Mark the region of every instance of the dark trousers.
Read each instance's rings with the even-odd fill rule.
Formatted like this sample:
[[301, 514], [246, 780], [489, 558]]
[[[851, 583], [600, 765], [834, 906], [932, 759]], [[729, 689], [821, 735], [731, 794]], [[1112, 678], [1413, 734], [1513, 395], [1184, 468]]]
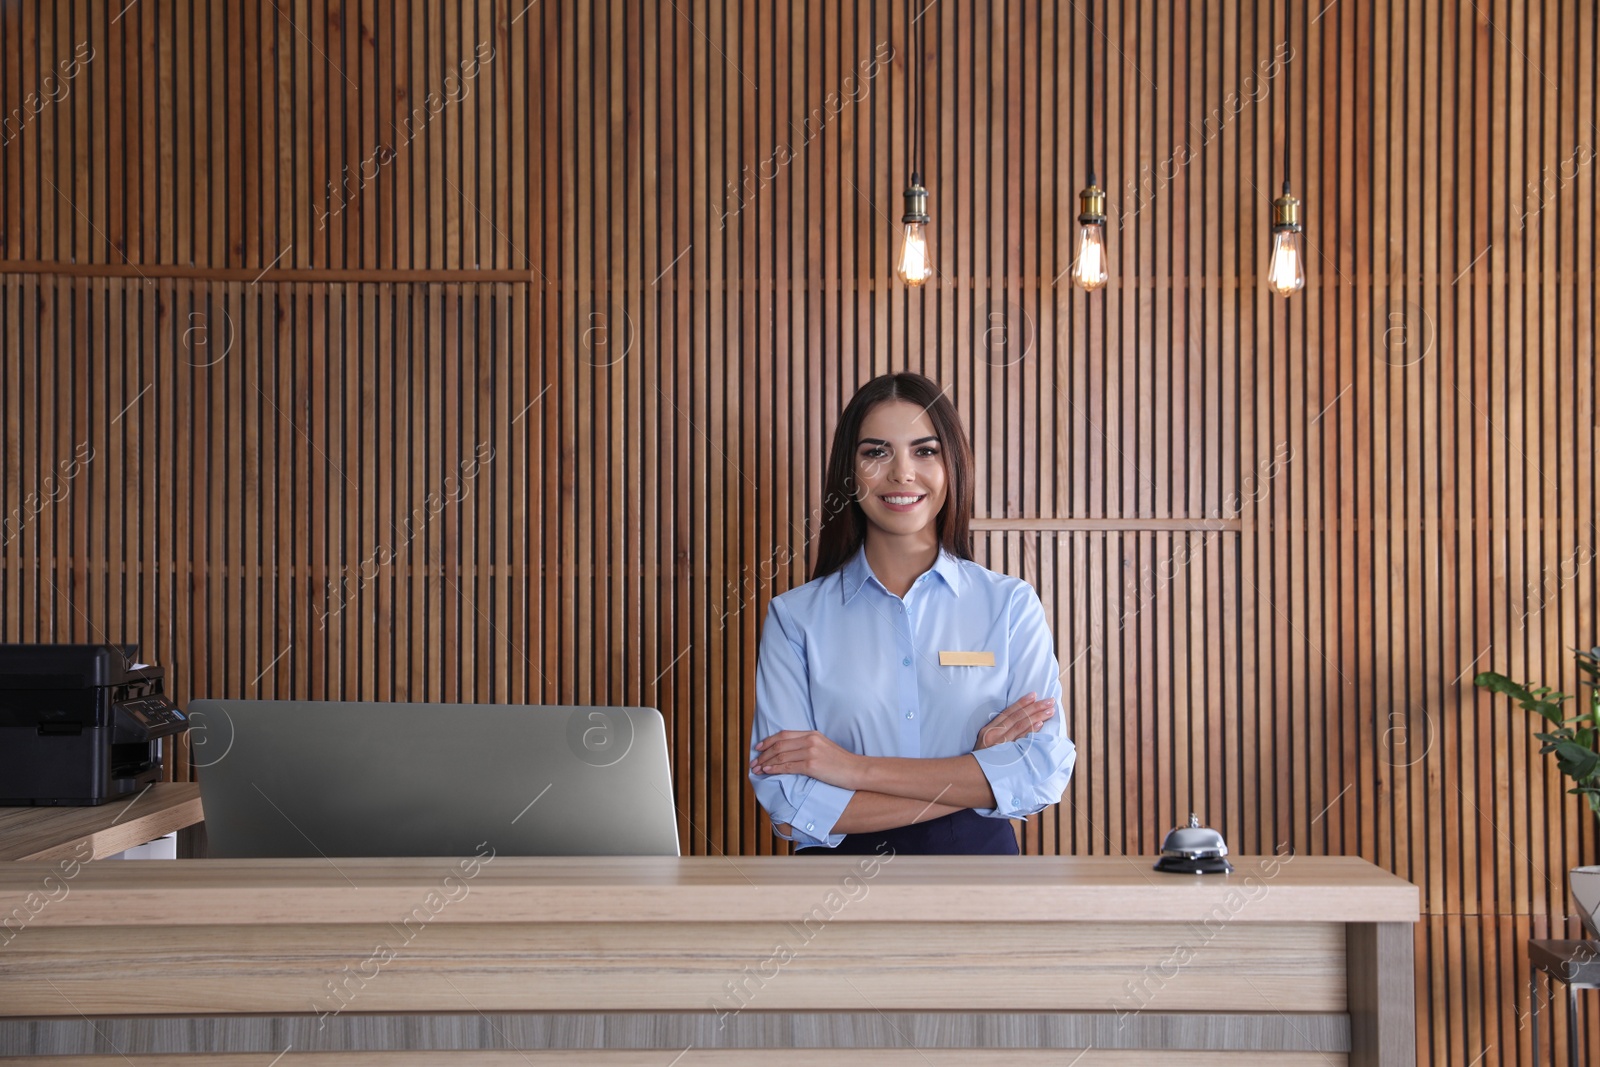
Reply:
[[1019, 855], [1016, 839], [1010, 820], [980, 816], [972, 809], [964, 809], [945, 816], [913, 825], [873, 832], [849, 834], [836, 848], [810, 847], [798, 850], [798, 855], [883, 855]]

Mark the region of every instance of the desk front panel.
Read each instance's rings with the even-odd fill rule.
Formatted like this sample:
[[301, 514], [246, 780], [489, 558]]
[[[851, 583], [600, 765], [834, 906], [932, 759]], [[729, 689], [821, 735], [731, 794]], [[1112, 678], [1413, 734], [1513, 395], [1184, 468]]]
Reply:
[[1346, 1011], [1346, 933], [1341, 924], [1009, 923], [772, 923], [486, 924], [458, 922], [409, 927], [399, 924], [245, 925], [29, 928], [9, 945], [0, 979], [0, 999], [9, 1015], [429, 1011], [451, 1004], [488, 1011], [643, 1010], [857, 1010], [861, 1009], [1167, 1011]]

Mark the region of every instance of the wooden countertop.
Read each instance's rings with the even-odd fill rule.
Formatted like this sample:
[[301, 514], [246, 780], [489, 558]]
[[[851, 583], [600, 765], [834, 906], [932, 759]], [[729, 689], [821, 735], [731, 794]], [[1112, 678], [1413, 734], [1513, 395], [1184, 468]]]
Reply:
[[[834, 922], [1206, 922], [1417, 922], [1420, 891], [1408, 882], [1354, 857], [1231, 857], [1237, 870], [1226, 876], [1169, 875], [1153, 871], [1154, 857], [844, 857], [534, 858], [497, 856], [465, 875], [460, 859], [153, 860], [81, 865], [69, 879], [70, 893], [32, 918], [32, 926], [329, 924], [397, 921], [435, 894], [451, 902], [438, 910], [437, 921], [455, 923], [782, 922], [824, 906]], [[56, 864], [16, 863], [0, 867], [0, 904], [37, 891]]]
[[155, 783], [139, 794], [95, 806], [0, 807], [0, 861], [36, 861], [100, 859], [199, 823], [203, 817], [198, 783]]

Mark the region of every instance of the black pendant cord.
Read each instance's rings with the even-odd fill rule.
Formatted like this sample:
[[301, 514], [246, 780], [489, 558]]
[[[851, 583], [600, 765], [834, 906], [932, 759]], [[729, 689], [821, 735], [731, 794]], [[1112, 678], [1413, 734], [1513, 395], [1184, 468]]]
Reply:
[[915, 75], [910, 63], [911, 40], [914, 32], [911, 21], [915, 0], [906, 0], [907, 22], [906, 46], [908, 54], [906, 62], [906, 140], [907, 166], [911, 176], [911, 184], [915, 184], [917, 174], [915, 162], [915, 102], [914, 81]]
[[1093, 40], [1095, 9], [1094, 0], [1088, 0], [1088, 21], [1089, 31], [1086, 44], [1087, 56], [1087, 151], [1089, 166], [1089, 183], [1091, 187], [1097, 184], [1094, 162], [1094, 142], [1093, 137], [1095, 113], [1094, 106], [1094, 83]]
[[906, 56], [907, 127], [906, 134], [907, 163], [913, 185], [918, 184], [921, 175], [917, 160], [917, 135], [920, 118], [918, 112], [918, 94], [915, 40], [915, 11], [917, 0], [906, 0], [907, 17]]
[[[1285, 102], [1283, 136], [1283, 191], [1286, 195], [1289, 190], [1289, 175], [1291, 112], [1292, 73], [1286, 70], [1284, 75], [1286, 79], [1284, 97]], [[1293, 0], [1285, 0], [1285, 44], [1291, 41], [1290, 27], [1290, 17]]]
[[925, 164], [924, 154], [925, 150], [924, 112], [925, 73], [923, 69], [922, 27], [920, 22], [923, 12], [919, 12], [913, 19], [909, 36], [914, 50], [910, 66], [915, 75], [915, 95], [913, 100], [914, 126], [914, 140], [913, 167], [916, 174], [922, 178]]

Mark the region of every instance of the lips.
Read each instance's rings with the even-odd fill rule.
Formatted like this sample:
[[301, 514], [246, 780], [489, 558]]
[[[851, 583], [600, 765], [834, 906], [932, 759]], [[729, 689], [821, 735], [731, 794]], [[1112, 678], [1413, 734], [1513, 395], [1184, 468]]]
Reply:
[[880, 495], [880, 500], [891, 510], [901, 512], [909, 512], [921, 504], [926, 498], [928, 494], [898, 494]]

